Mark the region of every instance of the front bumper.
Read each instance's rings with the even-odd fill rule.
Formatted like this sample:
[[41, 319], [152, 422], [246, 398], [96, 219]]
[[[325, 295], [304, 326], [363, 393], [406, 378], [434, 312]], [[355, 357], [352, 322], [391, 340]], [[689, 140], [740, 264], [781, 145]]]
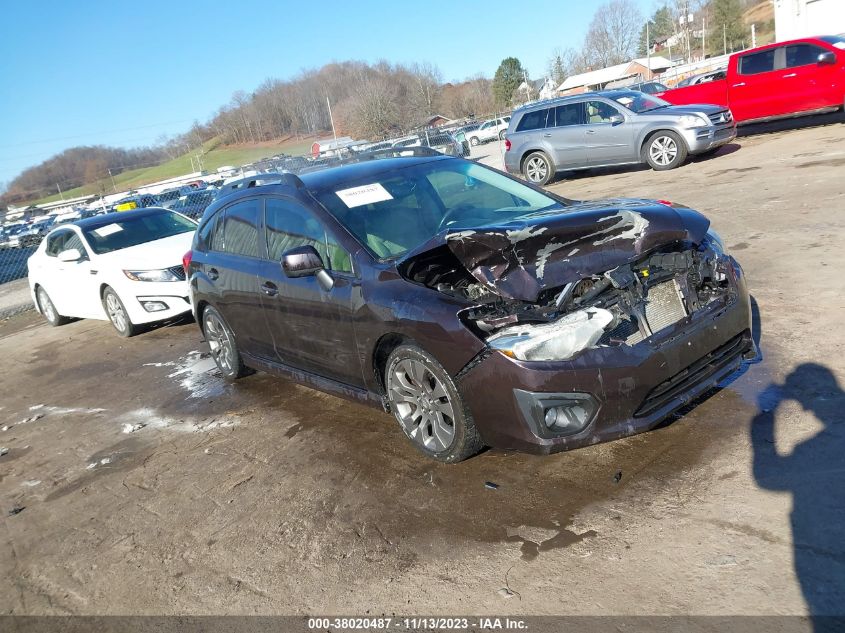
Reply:
[[[189, 299], [189, 289], [186, 281], [164, 282], [150, 282], [130, 281], [116, 289], [123, 302], [131, 321], [136, 324], [150, 323], [175, 318], [191, 311], [191, 305]], [[145, 309], [144, 304], [157, 303], [167, 306], [163, 310], [151, 311]]]
[[[737, 298], [729, 305], [714, 305], [699, 311], [652, 337], [632, 346], [601, 347], [588, 350], [570, 362], [520, 362], [494, 352], [462, 375], [458, 383], [484, 441], [493, 447], [545, 454], [616, 439], [652, 429], [673, 412], [704, 393], [739, 368], [744, 355], [753, 349], [750, 302], [744, 278], [736, 279]], [[577, 393], [590, 394], [598, 403], [598, 411], [583, 430], [568, 436], [554, 435], [543, 426], [542, 420], [532, 419], [526, 414], [525, 395], [519, 394], [524, 406], [517, 401], [516, 389], [542, 399], [544, 394]]]
[[713, 149], [730, 142], [736, 138], [737, 133], [735, 124], [724, 126], [711, 126], [700, 128], [687, 129], [682, 132], [690, 154], [695, 154], [704, 152]]

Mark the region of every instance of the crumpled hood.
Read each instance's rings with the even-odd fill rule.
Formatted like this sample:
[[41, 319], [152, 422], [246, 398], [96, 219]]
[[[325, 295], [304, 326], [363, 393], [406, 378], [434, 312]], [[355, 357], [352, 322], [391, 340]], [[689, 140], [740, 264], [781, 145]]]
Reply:
[[[558, 287], [594, 274], [600, 274], [636, 259], [655, 248], [677, 241], [701, 242], [709, 227], [709, 220], [696, 211], [682, 207], [673, 207], [647, 200], [613, 199], [577, 203], [564, 208], [523, 217], [500, 225], [492, 225], [446, 233], [443, 237], [450, 250], [476, 279], [502, 297], [533, 302], [544, 289]], [[426, 250], [434, 246], [430, 240]]]

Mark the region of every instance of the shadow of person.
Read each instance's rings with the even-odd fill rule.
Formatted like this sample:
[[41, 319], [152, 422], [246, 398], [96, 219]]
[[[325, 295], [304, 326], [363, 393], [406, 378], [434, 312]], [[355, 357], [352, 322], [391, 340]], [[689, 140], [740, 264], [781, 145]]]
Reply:
[[[769, 490], [791, 492], [793, 499], [791, 518], [795, 570], [816, 631], [836, 630], [845, 624], [843, 620], [834, 621], [819, 616], [845, 616], [845, 395], [829, 368], [818, 364], [806, 362], [789, 374], [783, 385], [771, 384], [758, 396], [759, 412], [751, 426], [751, 438], [753, 449], [753, 472], [758, 485]], [[777, 416], [781, 403], [789, 400], [797, 401], [806, 411], [811, 412], [823, 426], [821, 431], [799, 444], [788, 454], [779, 453], [775, 444], [776, 417], [781, 417], [778, 426], [782, 435], [786, 421], [783, 416]]]

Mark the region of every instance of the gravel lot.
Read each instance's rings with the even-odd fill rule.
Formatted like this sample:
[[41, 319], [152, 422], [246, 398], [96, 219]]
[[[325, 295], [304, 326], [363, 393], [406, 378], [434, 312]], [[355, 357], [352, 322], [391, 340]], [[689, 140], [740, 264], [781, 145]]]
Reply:
[[[230, 387], [216, 376], [194, 323], [173, 324], [124, 341], [105, 322], [81, 321], [50, 329], [33, 311], [0, 322], [0, 355], [6, 362], [0, 381], [0, 446], [10, 449], [0, 460], [0, 606], [5, 614], [260, 613], [780, 614], [842, 611], [845, 600], [845, 394], [843, 253], [845, 249], [845, 124], [829, 118], [751, 130], [716, 156], [662, 174], [639, 168], [593, 171], [551, 185], [555, 192], [575, 198], [638, 196], [680, 201], [706, 213], [744, 267], [758, 308], [763, 359], [663, 429], [624, 440], [545, 458], [491, 451], [456, 466], [437, 465], [418, 455], [389, 416], [260, 373]], [[498, 142], [476, 148], [476, 154], [496, 157]]]

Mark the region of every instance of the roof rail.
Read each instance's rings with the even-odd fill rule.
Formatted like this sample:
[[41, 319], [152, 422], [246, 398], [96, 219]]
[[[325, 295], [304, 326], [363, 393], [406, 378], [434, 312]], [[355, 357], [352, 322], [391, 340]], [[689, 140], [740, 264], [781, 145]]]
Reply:
[[299, 189], [304, 188], [304, 184], [298, 176], [294, 174], [285, 172], [286, 173], [262, 173], [240, 179], [223, 185], [218, 191], [214, 201], [219, 200], [243, 189], [269, 185], [281, 185], [288, 186]]

